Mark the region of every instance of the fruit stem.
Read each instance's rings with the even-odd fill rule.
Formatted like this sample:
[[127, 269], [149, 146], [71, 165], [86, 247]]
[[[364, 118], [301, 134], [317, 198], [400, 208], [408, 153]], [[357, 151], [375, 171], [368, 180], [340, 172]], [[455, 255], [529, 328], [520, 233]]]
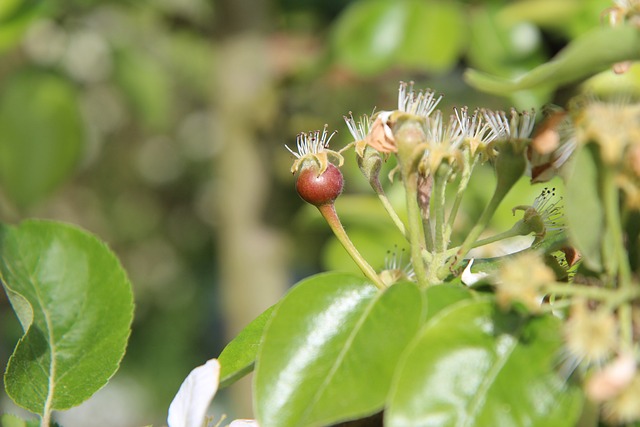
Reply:
[[342, 245], [352, 258], [361, 270], [365, 276], [371, 280], [375, 286], [382, 290], [386, 289], [387, 286], [383, 283], [375, 271], [362, 256], [349, 238], [335, 210], [335, 206], [332, 202], [328, 204], [320, 205], [319, 204], [318, 209]]

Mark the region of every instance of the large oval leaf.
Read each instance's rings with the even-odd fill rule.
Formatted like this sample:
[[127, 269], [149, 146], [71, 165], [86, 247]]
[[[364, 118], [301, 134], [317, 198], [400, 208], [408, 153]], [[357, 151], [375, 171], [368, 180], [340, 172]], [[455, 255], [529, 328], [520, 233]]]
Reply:
[[19, 227], [0, 226], [0, 277], [25, 332], [10, 359], [5, 375], [6, 391], [17, 404], [35, 413], [42, 414], [55, 410], [67, 409], [82, 402], [103, 386], [115, 372], [124, 353], [133, 315], [133, 301], [130, 283], [114, 254], [95, 237], [77, 228], [56, 222], [31, 220], [23, 222]]
[[448, 426], [464, 427], [563, 426], [574, 426], [580, 411], [581, 402], [580, 395], [555, 374], [553, 368], [560, 346], [557, 318], [540, 317], [529, 320], [499, 311], [491, 301], [463, 301], [443, 311], [426, 324], [402, 361], [390, 395], [389, 406], [385, 413], [385, 425], [393, 427]]
[[84, 142], [84, 127], [78, 104], [75, 90], [69, 82], [55, 75], [39, 71], [24, 71], [7, 80], [0, 94], [0, 183], [12, 201], [19, 207], [25, 207], [35, 203], [52, 192], [74, 172], [82, 153]]
[[341, 420], [366, 416], [382, 409], [399, 356], [418, 329], [422, 308], [421, 293], [413, 283], [395, 284], [382, 293], [365, 279], [354, 275], [333, 273], [316, 276], [300, 283], [280, 302], [266, 330], [257, 360], [255, 383], [256, 413], [261, 427], [311, 426], [324, 425]]

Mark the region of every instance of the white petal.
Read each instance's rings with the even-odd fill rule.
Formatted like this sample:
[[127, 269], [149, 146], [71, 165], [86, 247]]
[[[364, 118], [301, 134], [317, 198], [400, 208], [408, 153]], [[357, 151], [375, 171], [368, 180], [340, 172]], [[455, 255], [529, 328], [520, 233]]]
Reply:
[[217, 359], [211, 359], [203, 365], [192, 370], [180, 387], [169, 408], [167, 423], [169, 427], [202, 427], [204, 423], [207, 410], [211, 402], [217, 391], [219, 383], [220, 365]]
[[489, 274], [485, 272], [471, 273], [471, 267], [474, 261], [473, 257], [469, 262], [467, 266], [464, 270], [461, 276], [461, 280], [465, 285], [470, 286], [487, 277]]
[[239, 420], [235, 420], [228, 426], [231, 427], [259, 427], [259, 426], [256, 420], [248, 419], [237, 419]]

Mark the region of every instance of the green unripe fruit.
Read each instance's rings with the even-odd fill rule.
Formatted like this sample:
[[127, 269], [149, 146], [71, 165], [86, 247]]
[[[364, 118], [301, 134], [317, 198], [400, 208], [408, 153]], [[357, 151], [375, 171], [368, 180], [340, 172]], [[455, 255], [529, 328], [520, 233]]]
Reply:
[[318, 175], [319, 169], [315, 166], [303, 168], [299, 174], [296, 183], [296, 189], [301, 198], [307, 202], [315, 206], [320, 206], [330, 204], [341, 194], [343, 187], [343, 177], [341, 172], [334, 164], [329, 163], [326, 170], [323, 173]]

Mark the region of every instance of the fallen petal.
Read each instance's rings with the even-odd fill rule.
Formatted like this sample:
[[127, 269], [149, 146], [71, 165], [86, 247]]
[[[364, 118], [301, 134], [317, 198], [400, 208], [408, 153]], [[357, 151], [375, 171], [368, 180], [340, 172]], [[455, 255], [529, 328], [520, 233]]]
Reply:
[[220, 369], [220, 365], [217, 359], [211, 359], [203, 365], [193, 369], [184, 381], [169, 408], [167, 423], [169, 427], [202, 427], [204, 423], [207, 410], [217, 391], [219, 383]]

